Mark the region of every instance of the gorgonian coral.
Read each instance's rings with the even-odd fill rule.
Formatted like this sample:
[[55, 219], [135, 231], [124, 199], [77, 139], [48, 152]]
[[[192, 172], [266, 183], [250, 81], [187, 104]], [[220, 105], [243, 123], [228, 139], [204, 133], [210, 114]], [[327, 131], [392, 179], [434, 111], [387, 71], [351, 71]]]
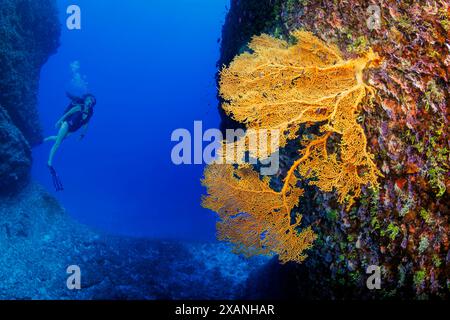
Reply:
[[[301, 216], [297, 216], [295, 223], [291, 224], [292, 209], [296, 206], [303, 191], [298, 185], [299, 178], [325, 192], [336, 192], [340, 203], [350, 207], [366, 185], [376, 187], [379, 173], [371, 154], [367, 152], [367, 143], [364, 131], [358, 121], [359, 106], [376, 92], [363, 81], [363, 70], [379, 65], [380, 59], [371, 49], [357, 59], [344, 60], [338, 48], [324, 43], [309, 32], [297, 31], [292, 34], [296, 41], [293, 45], [266, 35], [254, 37], [249, 46], [252, 51], [239, 56], [221, 72], [220, 92], [225, 102], [222, 107], [229, 116], [253, 130], [276, 130], [280, 132], [280, 147], [285, 147], [288, 141], [299, 138], [300, 126], [318, 125], [320, 133], [309, 139], [302, 139], [301, 143], [304, 147], [299, 153], [299, 158], [288, 171], [280, 192], [271, 188], [267, 177], [261, 180], [258, 174], [248, 165], [212, 164], [206, 170], [203, 183], [209, 191], [203, 202], [204, 206], [218, 212], [221, 220], [218, 224], [219, 238], [234, 243], [239, 251], [250, 253], [277, 253], [281, 261], [303, 261], [305, 257], [304, 250], [310, 248], [316, 236], [310, 228], [299, 230]], [[328, 148], [329, 140], [337, 136], [340, 141], [336, 147]], [[258, 150], [253, 150], [248, 144], [250, 154], [259, 156]]]
[[250, 165], [245, 164], [236, 169], [231, 165], [211, 165], [206, 169], [204, 183], [208, 188], [209, 196], [204, 198], [203, 205], [219, 213], [221, 220], [217, 226], [219, 240], [229, 241], [235, 244], [236, 251], [248, 255], [278, 253], [281, 261], [303, 261], [306, 257], [302, 252], [311, 246], [316, 237], [310, 227], [297, 234], [296, 228], [300, 225], [301, 216], [297, 217], [297, 221], [293, 224], [290, 223], [290, 214], [304, 191], [296, 186], [296, 178], [289, 184], [285, 193], [276, 192], [269, 187], [269, 178], [260, 179], [258, 172], [252, 169]]

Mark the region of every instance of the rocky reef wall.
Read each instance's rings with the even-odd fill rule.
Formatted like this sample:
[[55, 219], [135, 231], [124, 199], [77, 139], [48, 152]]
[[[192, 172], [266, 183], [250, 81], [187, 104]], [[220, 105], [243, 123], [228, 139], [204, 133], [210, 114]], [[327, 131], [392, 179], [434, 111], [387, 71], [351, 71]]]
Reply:
[[31, 164], [31, 156], [30, 147], [34, 146], [42, 141], [42, 133], [37, 108], [37, 94], [41, 67], [56, 50], [59, 45], [60, 25], [57, 17], [56, 2], [52, 0], [35, 1], [31, 0], [0, 0], [0, 7], [0, 143], [0, 192], [7, 192], [16, 190], [27, 181]]
[[[366, 189], [356, 205], [347, 211], [338, 204], [333, 193], [324, 193], [310, 186], [300, 202], [298, 212], [303, 214], [304, 225], [313, 225], [319, 237], [306, 262], [301, 265], [279, 265], [275, 262], [256, 273], [249, 285], [249, 297], [316, 298], [417, 298], [448, 297], [450, 285], [449, 217], [450, 213], [449, 122], [448, 106], [450, 101], [449, 92], [450, 57], [449, 52], [450, 10], [448, 1], [384, 1], [381, 6], [378, 2], [355, 0], [342, 2], [329, 0], [313, 1], [276, 0], [272, 1], [244, 0], [232, 0], [230, 10], [223, 32], [221, 64], [226, 64], [246, 49], [245, 45], [252, 36], [263, 32], [292, 42], [291, 31], [301, 29], [312, 32], [326, 42], [337, 45], [347, 58], [356, 57], [370, 47], [384, 59], [380, 67], [365, 74], [366, 81], [376, 89], [377, 96], [370, 105], [363, 105], [361, 118], [368, 141], [368, 147], [383, 175], [378, 190]], [[370, 265], [380, 266], [382, 271], [382, 290], [369, 291], [366, 286], [366, 268]], [[281, 152], [282, 177], [291, 164], [300, 144], [294, 142]], [[233, 127], [233, 121], [222, 113], [224, 127]], [[379, 20], [373, 20], [375, 11], [379, 10]], [[369, 5], [378, 5], [370, 10]]]

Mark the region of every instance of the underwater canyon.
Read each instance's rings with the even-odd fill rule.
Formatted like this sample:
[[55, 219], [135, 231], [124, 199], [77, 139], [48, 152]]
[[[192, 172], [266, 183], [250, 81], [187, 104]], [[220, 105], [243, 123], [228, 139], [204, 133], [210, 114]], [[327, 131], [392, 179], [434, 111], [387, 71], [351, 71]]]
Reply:
[[[368, 149], [379, 172], [377, 189], [362, 187], [362, 192], [350, 208], [343, 207], [335, 190], [325, 192], [311, 183], [302, 183], [303, 193], [291, 215], [302, 213], [302, 226], [310, 226], [316, 236], [301, 263], [289, 262], [281, 265], [277, 256], [270, 258], [258, 257], [250, 259], [234, 254], [228, 244], [153, 240], [108, 235], [76, 222], [53, 195], [31, 177], [32, 149], [42, 144], [43, 136], [37, 105], [40, 71], [51, 55], [57, 53], [62, 28], [57, 15], [56, 2], [52, 0], [0, 0], [0, 298], [37, 299], [230, 299], [234, 298], [331, 299], [448, 299], [450, 288], [450, 197], [449, 136], [450, 10], [449, 1], [387, 1], [381, 10], [382, 22], [377, 28], [368, 28], [368, 1], [356, 0], [347, 1], [231, 0], [222, 32], [219, 70], [230, 65], [235, 58], [250, 51], [248, 45], [256, 35], [266, 34], [294, 46], [296, 41], [292, 34], [298, 30], [310, 32], [322, 41], [339, 49], [346, 61], [352, 61], [371, 48], [382, 58], [380, 65], [365, 72], [364, 79], [378, 94], [362, 107], [356, 120], [364, 131]], [[298, 154], [301, 138], [316, 135], [319, 130], [314, 124], [298, 127], [297, 137], [283, 146], [280, 156], [280, 175], [272, 179], [271, 186], [280, 189]], [[77, 263], [82, 269], [82, 291], [71, 291], [66, 288], [66, 267]], [[368, 290], [366, 269], [372, 265], [380, 266], [382, 271], [381, 290]], [[221, 115], [221, 130], [245, 127], [221, 107], [208, 106]], [[335, 136], [326, 146], [333, 148], [341, 141]]]

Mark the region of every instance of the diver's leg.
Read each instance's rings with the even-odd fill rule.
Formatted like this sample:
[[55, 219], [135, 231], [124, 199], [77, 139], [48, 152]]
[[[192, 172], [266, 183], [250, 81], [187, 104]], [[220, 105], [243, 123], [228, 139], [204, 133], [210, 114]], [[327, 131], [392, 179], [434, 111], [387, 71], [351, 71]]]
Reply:
[[67, 122], [63, 122], [63, 124], [61, 126], [55, 141], [55, 143], [51, 149], [48, 161], [48, 166], [52, 167], [53, 159], [56, 153], [62, 142], [66, 137], [68, 135], [69, 127], [68, 123]]
[[57, 136], [50, 136], [46, 138], [45, 137], [44, 142], [55, 141], [57, 140]]
[[[55, 141], [57, 140], [58, 136], [50, 136], [46, 138], [45, 137], [44, 142]], [[72, 133], [68, 132], [65, 137], [65, 138], [69, 138], [67, 137], [71, 136]]]

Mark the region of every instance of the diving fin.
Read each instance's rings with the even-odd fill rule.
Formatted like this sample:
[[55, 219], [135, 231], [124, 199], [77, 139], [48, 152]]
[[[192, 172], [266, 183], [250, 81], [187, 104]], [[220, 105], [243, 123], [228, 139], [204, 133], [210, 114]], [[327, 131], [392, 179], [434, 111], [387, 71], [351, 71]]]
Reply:
[[51, 172], [53, 182], [55, 189], [57, 192], [65, 190], [60, 179], [56, 172], [56, 171], [53, 166], [49, 166], [50, 174]]

